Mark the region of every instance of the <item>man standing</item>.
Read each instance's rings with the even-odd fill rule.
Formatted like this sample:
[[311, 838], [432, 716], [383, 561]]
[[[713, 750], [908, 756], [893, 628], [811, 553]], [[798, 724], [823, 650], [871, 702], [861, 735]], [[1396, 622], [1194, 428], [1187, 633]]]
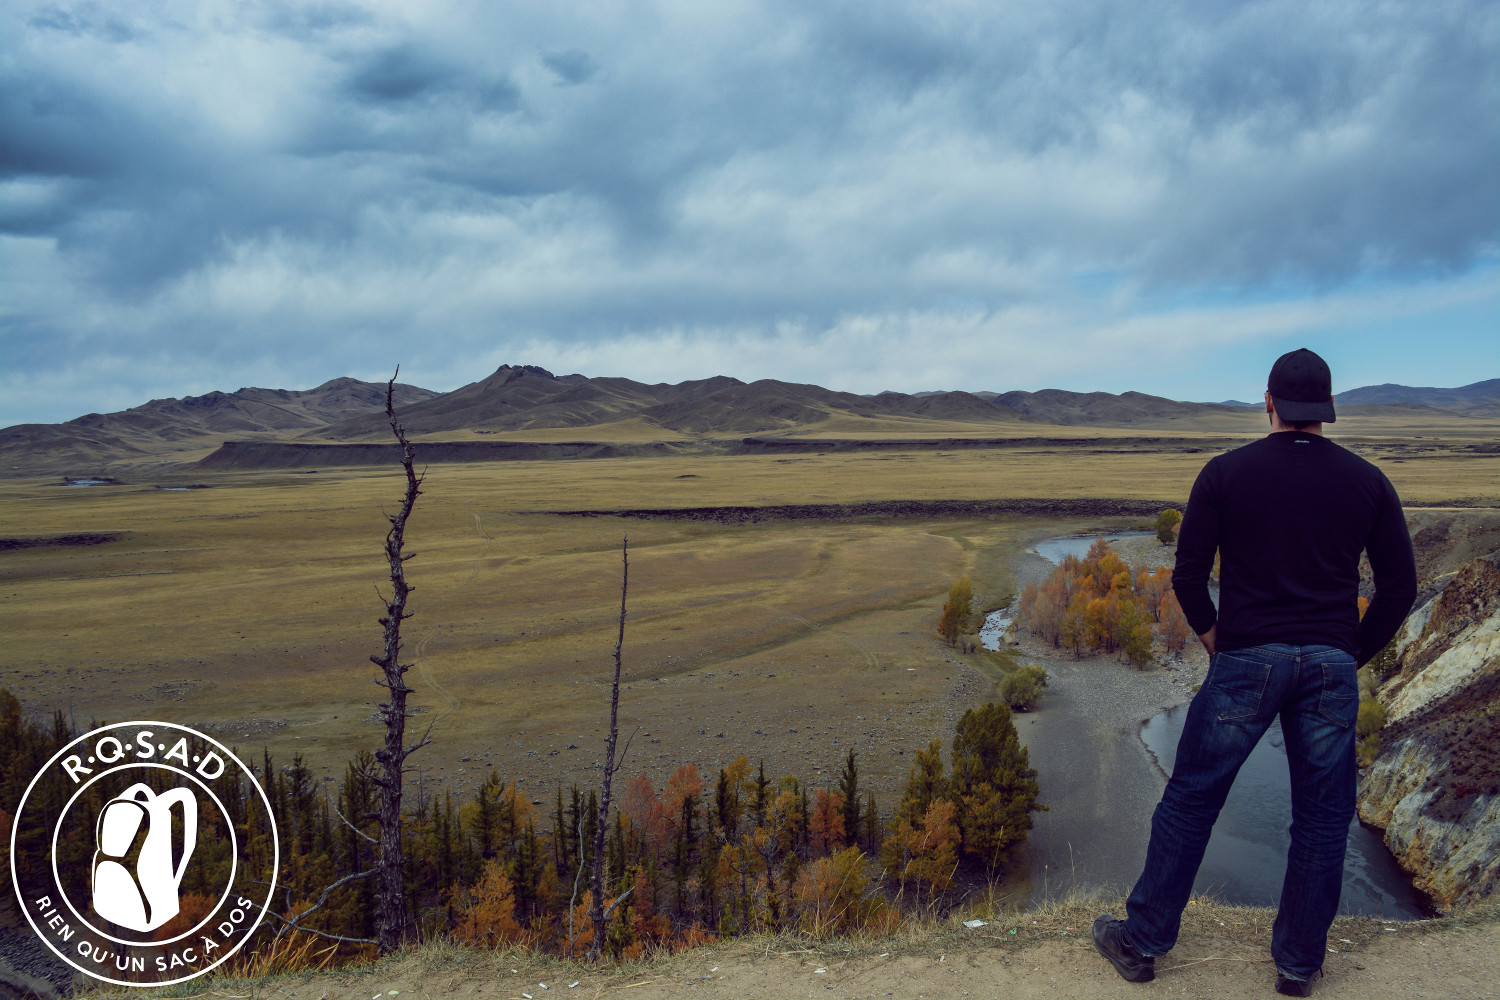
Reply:
[[[1413, 554], [1399, 498], [1379, 469], [1322, 436], [1322, 424], [1335, 421], [1329, 366], [1305, 348], [1281, 356], [1271, 370], [1265, 401], [1272, 431], [1263, 439], [1211, 459], [1196, 479], [1180, 531], [1173, 586], [1187, 619], [1211, 656], [1209, 674], [1191, 702], [1171, 778], [1155, 811], [1144, 870], [1127, 901], [1127, 919], [1100, 916], [1092, 928], [1096, 947], [1126, 980], [1144, 982], [1154, 978], [1154, 958], [1171, 950], [1212, 828], [1241, 764], [1279, 713], [1293, 786], [1291, 842], [1272, 942], [1279, 993], [1308, 997], [1326, 954], [1326, 936], [1339, 905], [1347, 832], [1355, 810], [1355, 726], [1359, 698], [1356, 671], [1390, 640], [1408, 613], [1417, 593]], [[1376, 593], [1361, 621], [1357, 611], [1360, 551], [1368, 552]], [[1220, 557], [1220, 598], [1217, 610], [1207, 589], [1216, 551]]]

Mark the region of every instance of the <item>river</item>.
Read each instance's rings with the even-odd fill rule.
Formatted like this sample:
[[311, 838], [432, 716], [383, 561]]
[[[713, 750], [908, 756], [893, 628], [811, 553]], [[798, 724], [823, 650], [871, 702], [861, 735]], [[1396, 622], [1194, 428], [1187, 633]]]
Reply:
[[[1274, 722], [1241, 769], [1210, 840], [1195, 883], [1195, 891], [1213, 893], [1235, 903], [1271, 906], [1279, 895], [1289, 839], [1290, 783], [1280, 720]], [[1356, 816], [1349, 829], [1341, 912], [1364, 913], [1396, 918], [1416, 918], [1430, 915], [1430, 906], [1386, 848], [1379, 831], [1361, 824]], [[1141, 740], [1168, 774], [1175, 764], [1175, 751], [1188, 711], [1184, 704], [1149, 719], [1141, 728]]]
[[[1190, 692], [1188, 672], [1160, 668], [1141, 673], [1105, 657], [1078, 662], [1064, 656], [1041, 659], [1050, 676], [1048, 691], [1037, 711], [1015, 716], [1020, 739], [1028, 746], [1048, 811], [1036, 814], [1028, 849], [1029, 886], [1015, 888], [1036, 898], [1060, 898], [1076, 891], [1128, 892], [1144, 860], [1151, 814], [1172, 766]], [[1289, 778], [1279, 722], [1266, 736], [1241, 771], [1212, 837], [1194, 888], [1233, 904], [1275, 906], [1281, 888], [1290, 819]], [[1379, 832], [1351, 823], [1341, 911], [1404, 919], [1430, 915], [1431, 907], [1385, 848]], [[1029, 575], [1041, 574], [1070, 554], [1082, 556], [1096, 536], [1053, 538], [1037, 544]], [[992, 613], [1008, 625], [1011, 607]], [[1142, 534], [1138, 532], [1107, 536], [1110, 541]]]

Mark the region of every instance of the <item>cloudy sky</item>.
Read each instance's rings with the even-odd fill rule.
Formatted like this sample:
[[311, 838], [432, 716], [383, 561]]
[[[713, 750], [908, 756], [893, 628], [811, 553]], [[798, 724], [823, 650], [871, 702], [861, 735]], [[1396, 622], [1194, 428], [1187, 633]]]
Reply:
[[509, 363], [668, 382], [721, 374], [811, 382], [846, 390], [1138, 389], [1182, 399], [1256, 398], [1276, 354], [1305, 344], [1331, 360], [1336, 390], [1380, 382], [1451, 386], [1500, 375], [1500, 9], [1494, 2], [917, 2], [443, 3], [32, 3], [10, 0], [0, 15], [0, 423], [61, 420], [165, 397], [252, 385], [305, 389], [342, 374], [383, 380], [399, 361], [404, 380], [447, 391]]

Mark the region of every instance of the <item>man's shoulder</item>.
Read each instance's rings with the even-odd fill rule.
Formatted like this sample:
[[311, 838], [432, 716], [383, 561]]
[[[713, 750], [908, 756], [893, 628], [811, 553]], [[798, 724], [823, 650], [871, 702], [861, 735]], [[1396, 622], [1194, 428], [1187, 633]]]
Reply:
[[1254, 473], [1269, 471], [1283, 465], [1295, 449], [1300, 453], [1304, 448], [1317, 458], [1317, 465], [1341, 477], [1374, 485], [1389, 483], [1388, 479], [1376, 465], [1325, 436], [1293, 432], [1282, 432], [1266, 435], [1254, 441], [1222, 453], [1209, 461], [1204, 472], [1217, 467], [1219, 474], [1242, 470]]
[[1365, 476], [1375, 481], [1385, 481], [1385, 475], [1376, 465], [1361, 456], [1324, 436], [1318, 435], [1316, 439], [1326, 455], [1328, 462], [1341, 464], [1352, 473]]

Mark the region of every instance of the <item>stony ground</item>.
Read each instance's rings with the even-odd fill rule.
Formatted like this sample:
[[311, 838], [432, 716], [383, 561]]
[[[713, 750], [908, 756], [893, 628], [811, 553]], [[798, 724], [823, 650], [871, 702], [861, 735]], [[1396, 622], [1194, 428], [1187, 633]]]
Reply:
[[[1152, 984], [1126, 984], [1094, 951], [1086, 933], [1100, 902], [1077, 901], [1022, 914], [990, 915], [985, 926], [971, 930], [955, 918], [883, 938], [823, 943], [787, 937], [737, 940], [628, 966], [565, 964], [522, 952], [474, 952], [439, 943], [363, 968], [244, 981], [196, 980], [153, 996], [224, 997], [239, 1000], [434, 1000], [441, 998], [600, 998], [618, 993], [629, 1000], [656, 998], [974, 998], [1137, 1000], [1160, 997], [1235, 998], [1273, 997], [1274, 969], [1267, 953], [1271, 912], [1203, 903], [1190, 906], [1179, 945], [1158, 963], [1158, 976]], [[1422, 923], [1399, 923], [1342, 917], [1334, 926], [1325, 973], [1313, 995], [1330, 999], [1473, 1000], [1500, 997], [1500, 912], [1492, 908], [1465, 916]]]

